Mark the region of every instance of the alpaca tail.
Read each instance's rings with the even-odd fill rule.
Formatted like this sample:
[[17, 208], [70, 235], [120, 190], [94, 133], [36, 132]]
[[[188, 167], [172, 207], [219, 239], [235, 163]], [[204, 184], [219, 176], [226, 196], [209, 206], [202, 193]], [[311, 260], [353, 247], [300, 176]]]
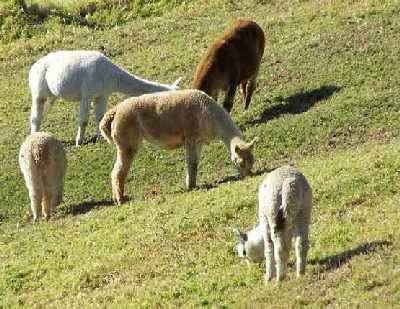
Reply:
[[116, 112], [114, 109], [112, 109], [105, 113], [99, 125], [102, 136], [108, 141], [108, 143], [112, 144], [114, 143], [113, 139], [111, 135], [112, 131], [112, 123], [114, 119]]
[[294, 219], [298, 211], [297, 196], [298, 196], [297, 191], [298, 189], [295, 178], [288, 178], [283, 181], [282, 187], [282, 202], [281, 206], [278, 211], [276, 219], [276, 230], [281, 230], [285, 229], [288, 225], [292, 225]]
[[31, 150], [31, 152], [34, 164], [37, 165], [39, 165], [44, 159], [44, 154], [43, 147], [38, 147], [38, 145], [34, 145]]

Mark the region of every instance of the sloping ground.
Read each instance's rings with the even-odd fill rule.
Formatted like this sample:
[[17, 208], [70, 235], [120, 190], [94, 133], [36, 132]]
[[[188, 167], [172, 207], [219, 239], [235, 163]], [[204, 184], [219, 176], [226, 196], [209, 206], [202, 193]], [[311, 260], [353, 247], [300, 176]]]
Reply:
[[[334, 1], [278, 2], [248, 1], [237, 6], [227, 1], [195, 1], [181, 6], [163, 16], [138, 20], [109, 30], [99, 31], [53, 23], [50, 33], [0, 46], [0, 108], [0, 159], [2, 164], [0, 178], [0, 303], [4, 306], [51, 306], [55, 307], [122, 306], [255, 306], [275, 305], [281, 307], [308, 305], [316, 307], [393, 306], [400, 303], [399, 232], [398, 228], [399, 180], [399, 85], [398, 56], [400, 37], [400, 5], [394, 1]], [[111, 145], [89, 143], [77, 150], [71, 143], [75, 134], [76, 104], [57, 101], [43, 128], [53, 132], [67, 144], [69, 163], [64, 201], [55, 220], [18, 228], [14, 226], [30, 203], [17, 164], [18, 149], [29, 129], [30, 96], [26, 80], [30, 65], [39, 57], [55, 49], [85, 48], [102, 50], [115, 61], [136, 74], [164, 82], [171, 82], [180, 76], [184, 77], [183, 87], [188, 87], [196, 66], [208, 44], [238, 16], [254, 19], [264, 28], [267, 36], [267, 46], [259, 78], [259, 86], [249, 110], [244, 113], [239, 95], [232, 115], [248, 139], [258, 135], [259, 141], [256, 150], [258, 176], [236, 181], [226, 177], [235, 174], [222, 143], [215, 143], [205, 147], [200, 167], [199, 181], [203, 188], [189, 193], [184, 191], [184, 155], [182, 151], [166, 152], [146, 144], [134, 162], [127, 185], [127, 193], [132, 200], [121, 207], [109, 207], [111, 191], [109, 177], [115, 150]], [[286, 282], [263, 287], [263, 267], [255, 265], [251, 268], [234, 256], [232, 250], [235, 240], [228, 230], [229, 225], [248, 229], [255, 221], [257, 187], [269, 169], [288, 162], [297, 164], [309, 179], [314, 189], [315, 202], [311, 238], [310, 264], [305, 278], [294, 280], [292, 264]], [[120, 101], [122, 97], [116, 95], [111, 98], [110, 106]], [[89, 134], [95, 134], [92, 122]]]
[[280, 285], [272, 284], [265, 289], [262, 280], [263, 269], [260, 265], [250, 268], [231, 253], [235, 240], [228, 229], [229, 225], [248, 226], [255, 221], [256, 189], [263, 176], [251, 178], [244, 181], [221, 185], [214, 189], [164, 196], [118, 208], [110, 207], [73, 217], [68, 217], [19, 229], [8, 228], [2, 238], [2, 279], [0, 287], [4, 304], [9, 305], [75, 307], [112, 304], [119, 305], [164, 306], [235, 305], [268, 304], [284, 307], [303, 305], [323, 306], [329, 304], [352, 307], [358, 304], [387, 305], [398, 303], [400, 278], [399, 265], [400, 260], [398, 218], [398, 171], [400, 167], [398, 140], [393, 143], [362, 147], [351, 151], [340, 151], [329, 156], [309, 158], [300, 162], [299, 166], [308, 176], [315, 189], [315, 205], [311, 237], [310, 263], [306, 276], [300, 280], [294, 280], [294, 264], [290, 267], [288, 280]]

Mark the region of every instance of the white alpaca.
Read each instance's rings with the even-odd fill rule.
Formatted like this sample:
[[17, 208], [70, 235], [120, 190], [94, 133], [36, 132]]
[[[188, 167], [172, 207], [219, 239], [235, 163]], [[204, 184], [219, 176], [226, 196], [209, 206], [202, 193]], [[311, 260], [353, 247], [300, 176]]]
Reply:
[[88, 122], [89, 106], [90, 101], [94, 101], [97, 138], [100, 138], [99, 123], [106, 110], [108, 97], [115, 92], [119, 92], [133, 96], [162, 91], [176, 90], [179, 79], [172, 85], [165, 85], [143, 79], [129, 73], [114, 63], [100, 52], [94, 51], [76, 50], [78, 51], [59, 51], [51, 53], [41, 58], [32, 65], [29, 74], [29, 82], [32, 98], [31, 121], [31, 133], [39, 131], [43, 116], [47, 113], [56, 96], [68, 101], [80, 101], [78, 132], [76, 138], [76, 146], [82, 143], [86, 127]]
[[265, 256], [266, 262], [266, 266], [265, 283], [269, 281], [276, 275], [277, 280], [279, 281], [285, 278], [289, 253], [291, 246], [292, 236], [295, 240], [295, 245], [297, 276], [304, 274], [307, 261], [307, 254], [309, 246], [309, 228], [312, 206], [312, 191], [304, 175], [294, 167], [289, 166], [285, 166], [275, 170], [269, 174], [260, 186], [258, 195], [259, 201], [259, 205], [258, 216], [259, 222], [251, 231], [244, 233], [234, 230], [240, 238], [240, 243], [234, 248], [238, 255], [245, 258], [249, 261], [256, 262], [261, 262]]
[[64, 182], [64, 178], [67, 166], [65, 152], [61, 142], [54, 137], [51, 133], [43, 132], [36, 132], [27, 137], [21, 147], [19, 155], [19, 161], [20, 167], [25, 179], [26, 185], [28, 189], [31, 202], [31, 212], [35, 221], [40, 217], [42, 212], [45, 218], [49, 218], [56, 207], [62, 200]]

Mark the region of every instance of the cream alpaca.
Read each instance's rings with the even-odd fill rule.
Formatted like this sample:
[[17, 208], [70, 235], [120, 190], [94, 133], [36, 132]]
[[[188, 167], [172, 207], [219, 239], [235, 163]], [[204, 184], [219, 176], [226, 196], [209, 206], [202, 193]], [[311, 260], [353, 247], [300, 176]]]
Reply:
[[42, 212], [45, 218], [49, 218], [56, 207], [62, 201], [64, 182], [64, 178], [67, 166], [65, 152], [61, 142], [55, 138], [52, 134], [44, 132], [36, 132], [27, 137], [21, 147], [19, 155], [19, 161], [20, 167], [25, 179], [26, 185], [28, 189], [31, 203], [31, 212], [35, 221], [40, 217]]
[[266, 268], [265, 281], [268, 282], [276, 275], [278, 282], [285, 277], [289, 253], [291, 246], [292, 236], [295, 240], [296, 262], [297, 276], [304, 274], [307, 261], [307, 254], [309, 246], [309, 228], [312, 206], [312, 191], [306, 179], [302, 173], [295, 168], [290, 166], [285, 166], [275, 170], [269, 174], [260, 186], [258, 195], [259, 201], [259, 205], [258, 216], [259, 222], [250, 232], [242, 233], [235, 229], [235, 231], [240, 238], [240, 242], [235, 248], [240, 257], [244, 257], [249, 261], [256, 262], [260, 262], [266, 257]]
[[82, 143], [86, 127], [87, 127], [90, 101], [94, 100], [97, 136], [101, 137], [98, 125], [106, 110], [108, 97], [115, 92], [120, 92], [132, 96], [162, 91], [176, 90], [179, 79], [171, 86], [157, 83], [134, 76], [115, 64], [108, 58], [96, 51], [75, 50], [77, 51], [59, 51], [51, 53], [39, 59], [31, 68], [29, 74], [29, 82], [32, 98], [31, 121], [31, 133], [39, 131], [43, 117], [57, 97], [70, 101], [80, 101], [78, 132], [76, 138], [76, 146]]
[[195, 90], [183, 90], [146, 95], [135, 98], [129, 98], [112, 109], [105, 114], [100, 124], [102, 135], [111, 143], [115, 143], [117, 148], [117, 158], [112, 173], [113, 200], [117, 203], [121, 203], [124, 191], [124, 183], [135, 154], [140, 147], [143, 139], [144, 139], [165, 149], [173, 149], [184, 146], [186, 150], [187, 173], [186, 184], [188, 189], [193, 189], [196, 185], [197, 169], [202, 145], [207, 143], [214, 139], [222, 139], [231, 154], [231, 159], [238, 168], [242, 176], [250, 174], [253, 163], [252, 149], [255, 141], [247, 144], [243, 139], [242, 134], [232, 120], [227, 112], [210, 97], [201, 91]]

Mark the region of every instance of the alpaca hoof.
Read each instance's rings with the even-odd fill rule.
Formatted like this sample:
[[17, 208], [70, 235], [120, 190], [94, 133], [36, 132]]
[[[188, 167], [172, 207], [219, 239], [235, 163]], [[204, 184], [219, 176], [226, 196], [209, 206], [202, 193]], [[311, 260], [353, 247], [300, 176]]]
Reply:
[[196, 181], [192, 181], [192, 182], [188, 180], [186, 180], [186, 185], [187, 191], [191, 191], [195, 189], [197, 189], [197, 185]]
[[129, 200], [127, 196], [120, 196], [122, 197], [117, 197], [113, 198], [113, 200], [116, 206], [120, 206], [121, 205]]
[[284, 276], [277, 276], [276, 281], [278, 283], [282, 282], [284, 278]]
[[26, 225], [30, 222], [32, 221], [33, 223], [33, 215], [29, 212], [25, 214], [21, 220], [17, 223], [17, 227], [20, 227]]
[[296, 273], [296, 277], [298, 278], [302, 277], [305, 273], [305, 270], [303, 270], [301, 271]]
[[95, 141], [97, 143], [104, 143], [105, 142], [105, 138], [104, 137], [100, 135], [101, 136], [96, 136]]
[[272, 278], [272, 276], [267, 274], [264, 274], [264, 284], [267, 286], [270, 282]]

